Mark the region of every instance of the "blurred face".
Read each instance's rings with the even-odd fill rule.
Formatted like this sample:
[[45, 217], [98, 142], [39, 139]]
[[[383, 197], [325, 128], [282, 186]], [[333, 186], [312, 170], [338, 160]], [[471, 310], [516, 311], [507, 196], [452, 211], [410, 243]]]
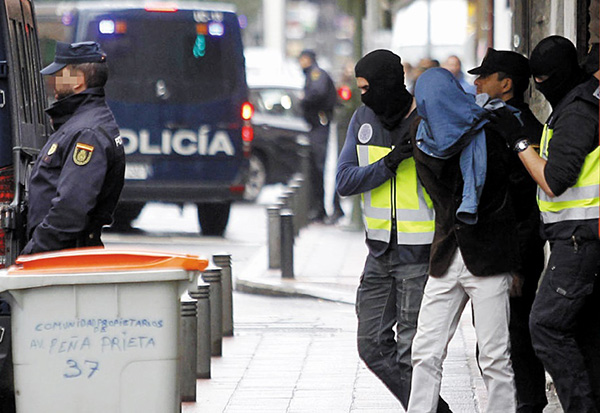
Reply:
[[85, 81], [83, 73], [78, 70], [73, 70], [71, 66], [67, 66], [54, 75], [54, 83], [55, 99], [59, 100], [85, 90]]
[[302, 69], [305, 69], [311, 66], [312, 64], [312, 60], [309, 56], [305, 55], [303, 55], [298, 58], [298, 60], [300, 65]]
[[367, 80], [365, 78], [361, 77], [357, 77], [356, 80], [357, 86], [361, 93], [361, 95], [365, 94], [369, 89], [369, 84]]
[[459, 60], [455, 57], [449, 57], [446, 61], [443, 66], [445, 68], [449, 71], [455, 76], [459, 74], [461, 70], [461, 64]]
[[497, 98], [505, 100], [509, 100], [506, 98], [508, 93], [512, 87], [510, 79], [506, 78], [499, 81], [498, 73], [494, 73], [490, 74], [483, 74], [476, 78], [474, 82], [478, 93], [486, 93], [492, 98]]

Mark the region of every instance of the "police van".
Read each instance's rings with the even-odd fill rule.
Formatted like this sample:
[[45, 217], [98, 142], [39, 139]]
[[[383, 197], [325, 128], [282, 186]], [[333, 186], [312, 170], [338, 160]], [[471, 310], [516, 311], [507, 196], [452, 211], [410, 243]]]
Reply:
[[[46, 139], [49, 130], [44, 111], [46, 101], [42, 79], [40, 72], [42, 65], [37, 36], [32, 0], [2, 0], [0, 10], [0, 208], [0, 269], [13, 264], [26, 241], [27, 182], [31, 166]], [[0, 300], [0, 412], [15, 412], [12, 373], [10, 314], [8, 303]]]
[[253, 132], [250, 121], [253, 111], [248, 98], [240, 24], [234, 9], [226, 4], [192, 3], [133, 4], [105, 2], [67, 2], [51, 5], [41, 3], [39, 13], [40, 32], [57, 32], [53, 29], [45, 29], [45, 25], [62, 25], [62, 30], [68, 42], [92, 40], [99, 43], [108, 56], [109, 80], [106, 86], [107, 100], [119, 125], [127, 156], [126, 181], [115, 217], [117, 224], [127, 224], [138, 215], [145, 202], [196, 203], [202, 233], [206, 235], [222, 235], [227, 225], [231, 203], [243, 199], [248, 168]]
[[0, 23], [1, 36], [0, 47], [0, 268], [11, 265], [25, 244], [27, 184], [30, 167], [46, 139], [49, 131], [45, 113], [46, 101], [43, 82], [40, 72], [42, 65], [38, 41], [32, 0], [2, 0]]

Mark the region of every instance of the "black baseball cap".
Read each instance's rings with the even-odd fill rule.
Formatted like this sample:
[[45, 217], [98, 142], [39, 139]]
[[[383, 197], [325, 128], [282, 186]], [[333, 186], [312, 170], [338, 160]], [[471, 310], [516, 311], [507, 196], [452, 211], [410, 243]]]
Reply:
[[480, 66], [472, 69], [468, 71], [469, 74], [480, 75], [487, 75], [498, 72], [503, 72], [516, 77], [520, 77], [529, 78], [531, 74], [530, 69], [529, 62], [527, 58], [516, 52], [510, 51], [498, 51], [492, 48], [488, 48], [487, 52]]
[[57, 42], [54, 60], [52, 63], [41, 70], [41, 75], [51, 75], [61, 70], [69, 64], [92, 63], [100, 63], [106, 61], [106, 55], [98, 43], [90, 41], [74, 43]]

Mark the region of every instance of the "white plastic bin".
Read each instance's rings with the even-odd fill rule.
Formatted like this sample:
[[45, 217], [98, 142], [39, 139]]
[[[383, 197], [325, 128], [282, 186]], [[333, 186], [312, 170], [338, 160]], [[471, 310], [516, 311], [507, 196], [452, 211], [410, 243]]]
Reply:
[[209, 262], [194, 256], [95, 249], [83, 249], [19, 257], [16, 265], [0, 273], [0, 290], [12, 305], [12, 329], [16, 403], [18, 413], [58, 412], [63, 413], [151, 412], [162, 413], [181, 411], [177, 370], [180, 296], [190, 283], [195, 284], [200, 273]]

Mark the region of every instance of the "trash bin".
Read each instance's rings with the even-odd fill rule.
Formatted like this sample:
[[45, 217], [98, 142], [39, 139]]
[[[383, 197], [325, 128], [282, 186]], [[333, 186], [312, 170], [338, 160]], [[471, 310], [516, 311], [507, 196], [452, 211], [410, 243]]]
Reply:
[[180, 412], [180, 404], [177, 368], [180, 297], [190, 284], [195, 287], [199, 273], [206, 268], [208, 261], [197, 256], [123, 251], [93, 248], [19, 257], [16, 266], [0, 272], [0, 292], [12, 305], [13, 355], [17, 413], [42, 412], [78, 413], [111, 412]]

